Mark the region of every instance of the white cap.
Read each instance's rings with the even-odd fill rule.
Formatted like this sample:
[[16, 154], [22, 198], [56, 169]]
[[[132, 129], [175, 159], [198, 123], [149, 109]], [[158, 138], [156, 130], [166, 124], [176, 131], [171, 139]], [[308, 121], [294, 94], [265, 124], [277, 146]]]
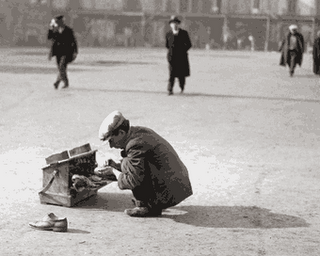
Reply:
[[290, 31], [298, 29], [297, 25], [293, 24], [289, 26], [289, 29]]
[[123, 116], [121, 112], [117, 111], [114, 111], [111, 113], [105, 118], [100, 126], [99, 131], [99, 139], [104, 141], [109, 139], [109, 138], [112, 134], [112, 132], [116, 129], [126, 120]]

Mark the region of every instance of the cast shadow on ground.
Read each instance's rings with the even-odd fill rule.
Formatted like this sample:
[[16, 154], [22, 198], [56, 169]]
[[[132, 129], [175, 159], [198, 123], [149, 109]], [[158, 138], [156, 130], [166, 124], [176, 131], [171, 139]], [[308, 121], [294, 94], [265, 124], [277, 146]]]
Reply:
[[83, 234], [90, 234], [90, 232], [78, 229], [72, 229], [68, 228], [68, 233]]
[[[306, 221], [301, 218], [294, 216], [276, 213], [274, 213], [267, 209], [254, 206], [249, 207], [245, 206], [178, 206], [164, 211], [163, 216], [170, 218], [177, 222], [200, 227], [223, 228], [258, 228], [262, 229], [283, 228], [289, 228], [308, 227], [309, 225]], [[181, 213], [175, 216], [174, 211]]]
[[310, 78], [319, 78], [319, 76], [314, 74], [296, 74], [292, 77]]
[[134, 207], [133, 203], [132, 202], [132, 195], [125, 193], [114, 193], [98, 192], [98, 194], [84, 200], [75, 205], [74, 208], [78, 208], [90, 210], [99, 210], [104, 211], [106, 210], [116, 212], [123, 212], [125, 209]]
[[73, 65], [86, 66], [108, 66], [106, 67], [111, 66], [128, 65], [146, 65], [155, 64], [153, 63], [147, 62], [143, 62], [125, 61], [105, 60], [99, 60], [97, 61], [78, 61], [74, 63], [73, 64]]
[[[187, 93], [189, 92], [181, 94], [179, 93], [175, 93], [174, 95], [170, 96], [171, 98], [178, 97], [202, 97], [221, 98], [225, 98], [246, 99], [254, 99], [261, 100], [278, 101], [299, 102], [301, 102], [320, 103], [320, 100], [316, 99], [291, 98], [279, 97], [267, 97], [263, 96], [245, 95], [235, 95], [219, 94], [197, 93]], [[132, 93], [153, 94], [167, 94], [167, 92], [163, 91], [154, 91], [132, 90], [123, 90], [105, 89], [97, 88], [99, 89], [85, 88], [70, 88], [70, 90], [79, 91], [96, 91], [108, 93]]]
[[[58, 72], [57, 68], [53, 66], [51, 67], [39, 67], [33, 66], [35, 67], [29, 66], [22, 66], [0, 65], [0, 73], [22, 74], [55, 74]], [[73, 72], [80, 72], [89, 71], [91, 72], [92, 70], [68, 68], [68, 70], [70, 70]]]
[[[291, 228], [308, 227], [309, 225], [304, 219], [294, 216], [271, 212], [271, 210], [254, 206], [178, 206], [164, 210], [161, 218], [168, 218], [174, 220], [175, 222], [182, 223], [199, 227], [220, 228], [259, 228], [263, 229], [282, 228]], [[113, 193], [97, 193], [99, 194], [79, 203], [76, 207], [89, 210], [99, 210], [117, 212], [123, 212], [125, 209], [134, 207], [131, 194]]]

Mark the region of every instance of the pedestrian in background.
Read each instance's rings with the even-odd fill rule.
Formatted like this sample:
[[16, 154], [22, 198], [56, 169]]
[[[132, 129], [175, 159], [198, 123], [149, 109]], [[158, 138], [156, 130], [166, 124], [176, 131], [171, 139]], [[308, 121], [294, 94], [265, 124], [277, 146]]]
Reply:
[[318, 30], [316, 39], [314, 40], [313, 49], [313, 70], [314, 74], [319, 75], [320, 75], [320, 30], [319, 32]]
[[295, 25], [290, 25], [289, 28], [289, 32], [283, 40], [279, 50], [281, 52], [281, 56], [280, 65], [284, 66], [288, 65], [289, 67], [289, 73], [291, 77], [293, 76], [297, 63], [300, 67], [302, 64], [304, 49], [304, 39], [302, 34], [298, 32], [298, 27]]
[[64, 82], [64, 86], [61, 88], [68, 88], [69, 84], [67, 73], [67, 65], [76, 59], [78, 52], [78, 48], [76, 39], [73, 31], [70, 27], [66, 26], [64, 20], [64, 16], [60, 15], [51, 20], [48, 35], [48, 40], [52, 40], [52, 43], [49, 55], [49, 61], [54, 56], [56, 56], [56, 59], [59, 73], [56, 81], [54, 84], [54, 88], [57, 89], [61, 81]]
[[189, 35], [187, 31], [180, 28], [179, 26], [181, 22], [177, 17], [172, 17], [169, 22], [171, 29], [166, 35], [166, 47], [168, 50], [167, 58], [169, 65], [169, 79], [168, 86], [167, 90], [169, 95], [173, 95], [173, 88], [176, 76], [179, 80], [179, 82], [181, 93], [183, 93], [185, 86], [186, 77], [190, 76], [190, 69], [188, 57], [188, 51], [192, 46], [191, 41]]

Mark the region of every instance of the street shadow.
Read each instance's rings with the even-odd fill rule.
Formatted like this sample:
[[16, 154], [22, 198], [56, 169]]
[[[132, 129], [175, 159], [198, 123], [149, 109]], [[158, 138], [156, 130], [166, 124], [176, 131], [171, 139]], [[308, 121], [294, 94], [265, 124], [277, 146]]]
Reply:
[[[268, 97], [262, 96], [240, 95], [234, 95], [220, 94], [198, 93], [187, 93], [179, 94], [181, 93], [177, 93], [169, 97], [172, 97], [170, 98], [181, 97], [199, 97], [220, 98], [225, 98], [246, 99], [255, 99], [259, 100], [278, 101], [299, 102], [301, 102], [320, 103], [320, 100], [316, 99], [291, 98], [279, 97]], [[125, 93], [133, 93], [152, 94], [167, 95], [167, 92], [158, 91], [154, 91], [132, 90], [123, 90], [105, 89], [99, 88], [95, 89], [89, 88], [70, 88], [70, 90], [79, 91], [95, 91], [109, 93], [120, 93], [118, 92]]]
[[90, 234], [90, 232], [78, 229], [72, 229], [68, 228], [68, 233], [84, 234]]
[[147, 62], [143, 62], [125, 61], [116, 61], [112, 60], [108, 61], [98, 60], [100, 61], [78, 61], [72, 64], [78, 66], [76, 65], [95, 66], [111, 66], [128, 65], [146, 65], [155, 64], [153, 63]]
[[262, 229], [285, 228], [293, 228], [308, 227], [309, 225], [304, 219], [294, 216], [283, 214], [275, 213], [267, 209], [254, 206], [251, 207], [239, 206], [178, 206], [176, 207], [170, 208], [163, 212], [163, 217], [170, 218], [177, 222], [191, 225], [199, 227], [224, 228], [252, 228], [250, 229], [258, 228]]
[[30, 51], [19, 51], [17, 52], [13, 55], [24, 56], [44, 56], [48, 55], [48, 52], [31, 51]]
[[[4, 73], [21, 74], [55, 74], [58, 72], [57, 67], [42, 67], [22, 66], [18, 66], [4, 65], [0, 65], [0, 73]], [[77, 68], [78, 69], [70, 68], [68, 66], [68, 70], [70, 70], [73, 72], [78, 72], [89, 71], [91, 72], [92, 70], [81, 69]]]
[[84, 200], [75, 205], [73, 208], [78, 208], [90, 210], [101, 210], [105, 211], [105, 210], [117, 212], [123, 212], [125, 209], [134, 207], [134, 206], [131, 199], [132, 199], [132, 195], [131, 194], [123, 193], [111, 193], [99, 192], [95, 195]]
[[297, 74], [295, 75], [294, 76], [294, 77], [309, 78], [319, 78], [319, 75], [311, 74]]
[[[174, 220], [176, 222], [190, 225], [198, 227], [221, 228], [249, 228], [253, 229], [294, 228], [307, 227], [310, 225], [304, 219], [294, 216], [272, 212], [271, 210], [254, 206], [176, 206], [164, 210], [162, 216], [159, 218], [166, 218]], [[129, 193], [108, 193], [102, 192], [83, 201], [77, 204], [75, 207], [85, 210], [103, 211], [122, 212], [126, 209], [135, 207], [134, 206], [131, 200], [133, 196]]]

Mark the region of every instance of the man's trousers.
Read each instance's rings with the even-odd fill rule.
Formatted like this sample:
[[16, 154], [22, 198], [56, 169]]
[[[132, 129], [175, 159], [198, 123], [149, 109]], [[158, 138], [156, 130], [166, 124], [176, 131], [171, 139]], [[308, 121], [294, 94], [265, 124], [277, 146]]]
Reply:
[[[174, 91], [173, 90], [175, 79], [175, 77], [171, 75], [170, 75], [168, 83], [168, 91], [170, 92]], [[178, 77], [179, 81], [179, 87], [180, 85], [181, 92], [183, 92], [185, 85], [185, 80], [186, 80], [185, 76], [181, 76], [183, 77]]]
[[290, 71], [290, 75], [292, 76], [294, 74], [295, 68], [297, 64], [297, 54], [296, 50], [291, 50], [289, 51], [290, 63], [290, 67], [289, 65]]
[[55, 83], [57, 85], [59, 85], [60, 82], [63, 81], [66, 87], [70, 84], [69, 83], [67, 75], [67, 64], [68, 64], [66, 60], [66, 56], [64, 55], [60, 56], [56, 56], [56, 58], [58, 70], [59, 71], [57, 79]]

